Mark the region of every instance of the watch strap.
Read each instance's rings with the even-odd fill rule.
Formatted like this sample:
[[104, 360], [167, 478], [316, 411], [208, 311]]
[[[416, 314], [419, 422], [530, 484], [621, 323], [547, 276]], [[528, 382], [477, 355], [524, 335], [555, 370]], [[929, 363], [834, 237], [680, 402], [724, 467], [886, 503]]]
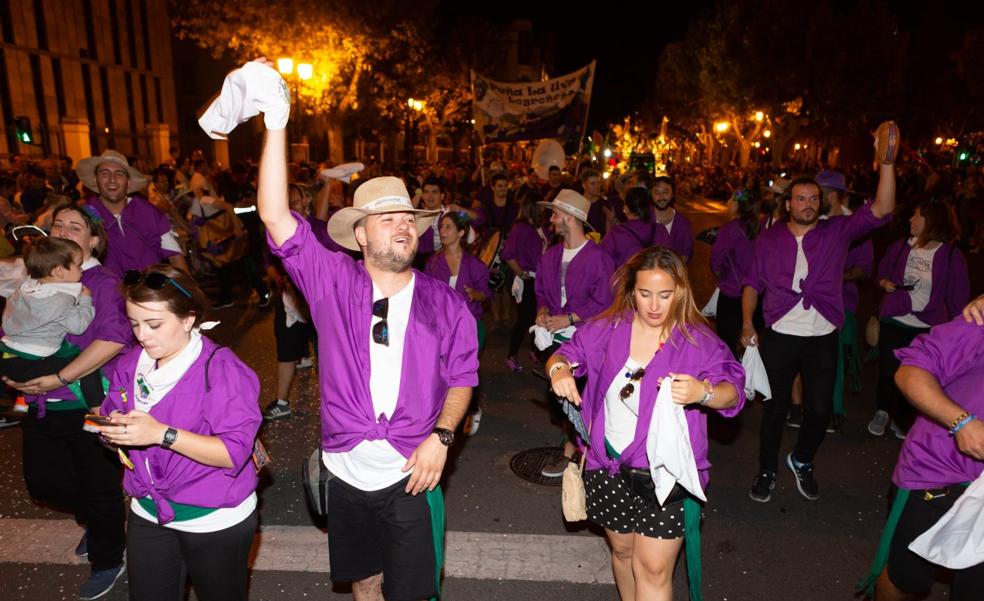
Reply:
[[176, 429], [169, 427], [164, 434], [163, 439], [160, 445], [162, 448], [169, 449], [176, 440], [178, 433]]

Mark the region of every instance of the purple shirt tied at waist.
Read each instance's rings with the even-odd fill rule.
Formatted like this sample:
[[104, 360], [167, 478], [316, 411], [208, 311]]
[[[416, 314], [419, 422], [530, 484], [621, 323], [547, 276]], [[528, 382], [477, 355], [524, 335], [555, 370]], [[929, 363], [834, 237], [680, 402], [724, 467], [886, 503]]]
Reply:
[[613, 227], [601, 242], [601, 247], [611, 258], [616, 269], [623, 264], [638, 251], [650, 246], [671, 246], [671, 240], [664, 227], [654, 222], [645, 222], [640, 219], [633, 219]]
[[[67, 335], [65, 340], [84, 350], [95, 340], [103, 340], [123, 345], [120, 354], [112, 358], [100, 368], [103, 375], [108, 378], [112, 373], [118, 359], [134, 342], [132, 327], [125, 312], [125, 304], [120, 289], [121, 284], [119, 278], [101, 265], [95, 265], [85, 270], [82, 274], [81, 283], [90, 290], [95, 310], [95, 316], [87, 329], [80, 335]], [[44, 417], [44, 398], [75, 400], [75, 395], [66, 387], [62, 387], [37, 397], [29, 397], [29, 401], [38, 403], [39, 417]]]
[[[909, 347], [894, 352], [903, 365], [921, 368], [934, 376], [947, 396], [969, 413], [984, 417], [984, 396], [980, 392], [984, 387], [984, 327], [965, 322], [961, 315], [949, 322], [936, 326], [928, 333], [918, 336]], [[935, 488], [973, 481], [984, 471], [984, 463], [961, 453], [946, 427], [920, 414], [906, 436], [891, 480], [898, 486], [909, 490]]]
[[107, 269], [119, 276], [128, 270], [142, 270], [151, 265], [165, 261], [169, 257], [180, 253], [162, 248], [161, 237], [171, 231], [172, 227], [167, 215], [140, 196], [130, 196], [118, 220], [99, 197], [91, 197], [86, 200], [87, 206], [93, 207], [103, 219], [103, 224], [107, 234], [107, 253], [103, 263]]
[[[874, 253], [872, 240], [869, 236], [854, 242], [849, 249], [845, 265], [845, 271], [856, 268], [861, 269], [862, 273], [862, 279], [870, 279], [874, 271]], [[846, 311], [856, 312], [858, 306], [860, 293], [858, 284], [859, 280], [843, 281], [842, 293], [844, 300], [844, 307]]]
[[[208, 466], [157, 445], [125, 449], [136, 469], [124, 469], [123, 482], [125, 491], [134, 498], [152, 497], [162, 524], [172, 521], [175, 513], [166, 501], [210, 508], [226, 508], [238, 506], [257, 488], [257, 475], [251, 461], [254, 442], [262, 420], [259, 408], [259, 382], [256, 374], [229, 349], [219, 347], [207, 337], [203, 337], [201, 353], [181, 379], [149, 412], [158, 421], [171, 427], [218, 438], [224, 443], [233, 464], [230, 468]], [[135, 374], [142, 348], [134, 347], [120, 360], [111, 378], [109, 395], [101, 407], [106, 416], [113, 411], [127, 413], [133, 409], [136, 397]]]
[[[467, 252], [463, 252], [459, 268], [458, 277], [454, 290], [467, 304], [469, 310], [476, 320], [481, 319], [483, 308], [483, 302], [470, 300], [464, 286], [469, 287], [485, 295], [485, 299], [491, 299], [492, 293], [489, 284], [489, 269], [483, 262]], [[449, 265], [443, 252], [439, 252], [431, 256], [426, 264], [425, 273], [437, 280], [448, 284], [451, 276]]]
[[588, 240], [570, 263], [567, 269], [565, 282], [567, 304], [561, 305], [561, 272], [564, 247], [562, 243], [553, 245], [543, 254], [536, 269], [535, 288], [538, 309], [546, 308], [551, 315], [557, 315], [573, 313], [585, 320], [598, 314], [607, 309], [613, 299], [611, 283], [614, 267], [610, 257], [595, 243]]
[[536, 228], [524, 222], [516, 222], [511, 229], [500, 253], [500, 257], [503, 261], [516, 260], [524, 271], [535, 272], [538, 262], [543, 254], [546, 235], [545, 233], [543, 238]]
[[[924, 309], [914, 314], [922, 322], [932, 326], [946, 322], [961, 313], [962, 309], [969, 300], [970, 288], [967, 263], [961, 251], [950, 243], [945, 243], [934, 252], [932, 268], [932, 281], [929, 301]], [[900, 239], [890, 246], [879, 264], [878, 273], [879, 280], [886, 279], [898, 285], [903, 284], [905, 269], [911, 249], [907, 239]], [[898, 289], [884, 295], [879, 310], [879, 317], [884, 318], [903, 316], [912, 313], [911, 295], [908, 291]]]
[[754, 258], [754, 249], [753, 242], [748, 239], [745, 230], [740, 219], [735, 219], [719, 228], [717, 236], [711, 250], [710, 266], [717, 279], [717, 284], [723, 294], [729, 297], [738, 298], [742, 296], [742, 284]]
[[870, 202], [850, 216], [838, 216], [818, 221], [816, 226], [803, 237], [803, 248], [809, 267], [808, 275], [800, 283], [801, 292], [795, 292], [792, 287], [797, 251], [797, 242], [786, 222], [780, 222], [760, 233], [754, 244], [755, 256], [742, 285], [751, 287], [765, 298], [761, 299], [766, 325], [770, 327], [803, 300], [805, 309], [813, 307], [826, 319], [836, 327], [841, 327], [844, 321], [843, 274], [850, 244], [890, 220], [890, 215], [878, 220], [872, 213]]
[[[670, 241], [669, 247], [683, 258], [684, 262], [689, 261], [693, 254], [694, 242], [691, 225], [688, 219], [678, 210], [674, 210], [674, 216], [671, 222], [671, 227], [667, 232]], [[657, 223], [655, 206], [651, 210], [651, 222]], [[667, 226], [663, 226], [664, 230]]]
[[329, 251], [315, 241], [308, 222], [295, 212], [297, 230], [280, 248], [267, 236], [272, 252], [283, 260], [286, 271], [307, 300], [318, 336], [319, 354], [324, 359], [320, 366], [322, 450], [335, 453], [348, 451], [364, 440], [386, 440], [406, 458], [432, 432], [450, 387], [474, 387], [478, 384], [477, 324], [464, 302], [448, 285], [416, 271], [397, 405], [393, 415], [375, 416], [369, 388], [370, 362], [370, 326], [372, 318], [372, 282], [361, 260], [357, 262], [348, 255]]
[[[617, 324], [608, 318], [592, 320], [580, 325], [571, 340], [563, 344], [557, 352], [571, 362], [580, 364], [574, 371], [576, 377], [587, 376], [581, 411], [586, 427], [590, 428], [591, 441], [585, 459], [587, 469], [607, 469], [613, 473], [621, 465], [636, 468], [647, 468], [646, 440], [658, 390], [658, 381], [670, 373], [687, 374], [699, 379], [707, 378], [713, 385], [723, 382], [731, 383], [737, 389], [738, 401], [734, 407], [717, 411], [724, 417], [733, 417], [741, 410], [745, 402], [744, 388], [745, 372], [724, 343], [705, 326], [698, 325], [689, 329], [694, 342], [686, 339], [679, 327], [675, 328], [662, 348], [645, 367], [645, 374], [641, 381], [639, 414], [633, 442], [623, 450], [619, 459], [608, 458], [605, 448], [605, 394], [611, 383], [624, 369], [630, 350], [633, 313], [628, 311]], [[706, 487], [711, 465], [707, 458], [707, 409], [691, 403], [685, 409], [691, 444], [702, 487]]]

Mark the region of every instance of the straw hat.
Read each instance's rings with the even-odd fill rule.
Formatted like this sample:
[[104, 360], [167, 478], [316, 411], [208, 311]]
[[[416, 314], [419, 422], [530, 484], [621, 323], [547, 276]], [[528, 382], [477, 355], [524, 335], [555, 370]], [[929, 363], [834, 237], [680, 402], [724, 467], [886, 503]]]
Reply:
[[354, 231], [356, 222], [368, 215], [402, 212], [411, 212], [417, 216], [416, 223], [418, 234], [423, 234], [431, 225], [440, 211], [431, 211], [414, 208], [404, 183], [401, 179], [390, 176], [380, 176], [368, 180], [355, 191], [353, 206], [344, 208], [335, 213], [330, 219], [327, 227], [329, 235], [336, 243], [348, 249], [356, 251], [361, 250], [355, 238]]
[[78, 162], [75, 171], [82, 183], [91, 190], [98, 191], [98, 186], [96, 176], [96, 171], [100, 164], [113, 163], [125, 168], [129, 177], [127, 192], [129, 194], [145, 189], [148, 181], [146, 177], [136, 169], [130, 166], [125, 156], [114, 150], [106, 150], [101, 155], [89, 157]]
[[561, 211], [581, 221], [588, 229], [593, 229], [587, 219], [588, 212], [591, 204], [585, 197], [574, 190], [570, 189], [562, 189], [551, 202], [541, 201], [536, 204], [539, 206]]

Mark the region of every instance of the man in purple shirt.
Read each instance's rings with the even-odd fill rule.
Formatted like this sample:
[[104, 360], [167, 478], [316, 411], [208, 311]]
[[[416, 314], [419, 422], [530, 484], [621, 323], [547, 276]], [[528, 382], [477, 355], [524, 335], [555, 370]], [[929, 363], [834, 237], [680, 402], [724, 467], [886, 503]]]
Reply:
[[665, 173], [654, 178], [651, 190], [653, 201], [653, 217], [657, 224], [665, 228], [670, 238], [670, 248], [688, 262], [693, 254], [693, 238], [691, 225], [688, 219], [674, 209], [675, 199], [675, 181]]
[[836, 375], [838, 348], [838, 329], [844, 322], [843, 275], [851, 243], [886, 222], [895, 207], [895, 177], [893, 164], [880, 165], [880, 178], [875, 200], [852, 215], [819, 220], [821, 187], [811, 177], [800, 177], [792, 182], [786, 206], [789, 219], [761, 232], [755, 243], [755, 256], [743, 283], [742, 314], [743, 318], [742, 343], [746, 346], [757, 344], [753, 316], [760, 295], [765, 294], [763, 309], [766, 327], [762, 340], [762, 356], [774, 397], [765, 405], [760, 431], [759, 469], [749, 496], [760, 503], [769, 501], [775, 484], [783, 427], [788, 412], [794, 377], [801, 373], [803, 384], [803, 421], [794, 451], [786, 456], [785, 464], [794, 473], [799, 494], [810, 500], [819, 499], [819, 488], [813, 475], [815, 455], [822, 442], [833, 411], [833, 388]]
[[468, 406], [478, 369], [476, 324], [464, 301], [446, 285], [410, 268], [422, 233], [426, 231], [436, 212], [414, 209], [405, 186], [398, 178], [379, 177], [368, 180], [356, 190], [353, 206], [337, 211], [328, 222], [329, 235], [344, 248], [363, 251], [364, 263], [317, 244], [305, 219], [289, 210], [287, 200], [286, 132], [282, 129], [267, 131], [259, 173], [258, 207], [273, 253], [282, 259], [286, 270], [308, 302], [319, 337], [322, 437], [322, 461], [334, 477], [329, 481], [327, 506], [331, 576], [335, 582], [352, 582], [355, 599], [425, 599], [437, 596], [440, 570], [434, 532], [443, 530], [443, 498], [438, 487], [456, 429]]

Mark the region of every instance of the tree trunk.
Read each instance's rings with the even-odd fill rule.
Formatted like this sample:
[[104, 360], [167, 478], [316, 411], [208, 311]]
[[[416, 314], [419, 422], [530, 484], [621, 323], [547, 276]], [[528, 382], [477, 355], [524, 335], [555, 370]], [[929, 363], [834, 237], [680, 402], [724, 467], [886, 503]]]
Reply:
[[738, 155], [738, 163], [739, 167], [743, 168], [747, 167], [750, 161], [751, 145], [747, 140], [739, 140], [737, 145]]
[[437, 130], [433, 127], [428, 127], [426, 137], [426, 161], [433, 164], [438, 162], [439, 156]]
[[327, 117], [327, 126], [329, 159], [333, 163], [337, 165], [345, 162], [344, 153], [344, 136], [341, 119], [338, 116], [329, 114]]

